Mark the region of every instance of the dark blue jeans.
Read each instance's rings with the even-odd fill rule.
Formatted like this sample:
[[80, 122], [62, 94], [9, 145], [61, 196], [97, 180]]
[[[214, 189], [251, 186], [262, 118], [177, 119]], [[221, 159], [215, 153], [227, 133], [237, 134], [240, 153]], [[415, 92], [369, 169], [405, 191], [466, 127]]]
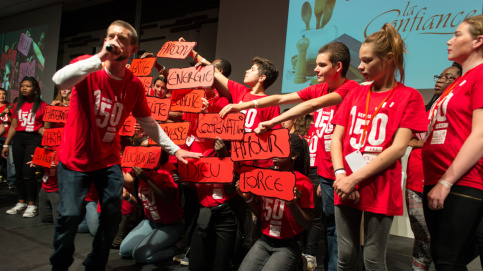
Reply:
[[59, 161], [58, 170], [58, 181], [60, 197], [60, 203], [58, 208], [59, 214], [55, 229], [54, 242], [54, 251], [50, 258], [50, 262], [53, 266], [53, 270], [67, 270], [73, 261], [74, 245], [74, 241], [78, 226], [85, 214], [84, 199], [91, 186], [91, 182], [93, 182], [97, 190], [101, 207], [100, 221], [98, 230], [93, 241], [92, 251], [87, 257], [83, 264], [86, 266], [86, 270], [104, 270], [108, 260], [110, 247], [117, 233], [119, 224], [121, 220], [121, 203], [122, 197], [123, 177], [120, 165], [116, 165], [106, 168], [89, 172], [80, 172], [67, 169]]
[[320, 182], [321, 186], [323, 222], [325, 226], [327, 252], [324, 260], [324, 264], [325, 270], [330, 271], [337, 271], [338, 251], [337, 234], [335, 222], [334, 194], [333, 184], [334, 180], [329, 179], [322, 177]]

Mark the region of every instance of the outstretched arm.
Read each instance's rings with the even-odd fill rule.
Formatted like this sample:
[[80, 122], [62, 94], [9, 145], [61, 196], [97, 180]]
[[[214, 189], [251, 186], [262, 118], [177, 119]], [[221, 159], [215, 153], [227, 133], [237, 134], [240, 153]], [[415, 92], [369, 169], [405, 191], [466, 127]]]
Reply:
[[277, 95], [272, 95], [259, 99], [251, 101], [238, 104], [229, 104], [222, 109], [219, 114], [223, 119], [228, 113], [235, 112], [239, 112], [243, 110], [254, 108], [263, 108], [285, 104], [299, 103], [303, 101], [297, 93], [289, 93], [291, 94]]
[[176, 145], [173, 142], [165, 133], [158, 123], [154, 119], [151, 115], [148, 117], [140, 118], [136, 118], [136, 120], [148, 136], [165, 150], [169, 152], [172, 155], [176, 155], [177, 159], [186, 164], [188, 163], [184, 158], [194, 158], [198, 159], [202, 157], [202, 153], [195, 153], [191, 152], [181, 149]]
[[258, 127], [255, 130], [256, 133], [263, 133], [271, 129], [277, 125], [287, 120], [299, 118], [315, 111], [322, 108], [340, 104], [343, 100], [341, 95], [334, 92], [314, 99], [308, 100], [304, 102], [299, 104], [288, 111], [276, 117], [271, 120], [260, 123]]
[[[230, 101], [232, 101], [232, 97], [231, 93], [228, 88], [228, 78], [226, 78], [215, 66], [215, 77], [214, 86], [217, 90], [219, 95], [226, 98]], [[203, 57], [197, 52], [193, 50], [192, 50], [190, 54], [193, 58], [196, 63], [200, 63], [202, 65], [211, 65], [211, 62], [210, 62]], [[186, 40], [182, 37], [180, 37], [179, 40], [181, 42], [185, 42]]]

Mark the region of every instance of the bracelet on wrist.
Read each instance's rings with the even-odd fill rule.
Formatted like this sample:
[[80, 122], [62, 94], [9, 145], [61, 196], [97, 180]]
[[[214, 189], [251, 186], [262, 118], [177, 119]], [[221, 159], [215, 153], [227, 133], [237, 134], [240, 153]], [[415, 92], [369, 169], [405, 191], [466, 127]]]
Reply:
[[441, 181], [437, 182], [444, 186], [448, 188], [450, 188], [454, 185], [453, 184], [449, 182], [444, 180], [439, 180]]
[[258, 102], [255, 100], [253, 100], [255, 107], [256, 108], [258, 108]]
[[10, 146], [8, 145], [3, 145], [4, 148], [8, 148]]
[[334, 169], [334, 174], [346, 174], [345, 168], [339, 168], [335, 170]]

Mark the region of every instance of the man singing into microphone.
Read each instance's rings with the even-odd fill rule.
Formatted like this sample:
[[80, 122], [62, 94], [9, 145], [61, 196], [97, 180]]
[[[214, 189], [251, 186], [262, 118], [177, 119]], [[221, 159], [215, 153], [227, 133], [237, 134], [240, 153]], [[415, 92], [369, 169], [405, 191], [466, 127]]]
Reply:
[[83, 201], [93, 181], [98, 193], [101, 210], [99, 227], [93, 242], [93, 249], [84, 262], [85, 270], [104, 270], [108, 259], [110, 246], [117, 232], [121, 217], [121, 199], [123, 183], [123, 176], [120, 165], [120, 137], [118, 133], [126, 118], [131, 112], [146, 133], [164, 149], [186, 163], [185, 158], [201, 158], [200, 154], [188, 152], [179, 148], [169, 139], [151, 115], [141, 82], [125, 67], [129, 59], [138, 49], [138, 37], [136, 31], [128, 22], [116, 21], [109, 26], [102, 50], [96, 55], [76, 61], [56, 72], [53, 77], [54, 83], [61, 89], [73, 88], [71, 98], [69, 114], [65, 125], [61, 144], [58, 150], [59, 160], [58, 170], [60, 201], [58, 209], [59, 215], [55, 229], [54, 244], [55, 251], [49, 258], [54, 270], [67, 270], [73, 261], [74, 240], [78, 225], [84, 215]]

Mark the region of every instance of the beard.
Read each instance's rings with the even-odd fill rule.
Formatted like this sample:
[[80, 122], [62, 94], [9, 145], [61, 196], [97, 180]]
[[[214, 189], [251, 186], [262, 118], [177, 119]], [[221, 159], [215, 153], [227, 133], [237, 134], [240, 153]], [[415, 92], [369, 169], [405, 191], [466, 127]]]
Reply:
[[129, 58], [131, 56], [120, 55], [122, 56], [120, 56], [113, 61], [116, 61], [121, 62]]

